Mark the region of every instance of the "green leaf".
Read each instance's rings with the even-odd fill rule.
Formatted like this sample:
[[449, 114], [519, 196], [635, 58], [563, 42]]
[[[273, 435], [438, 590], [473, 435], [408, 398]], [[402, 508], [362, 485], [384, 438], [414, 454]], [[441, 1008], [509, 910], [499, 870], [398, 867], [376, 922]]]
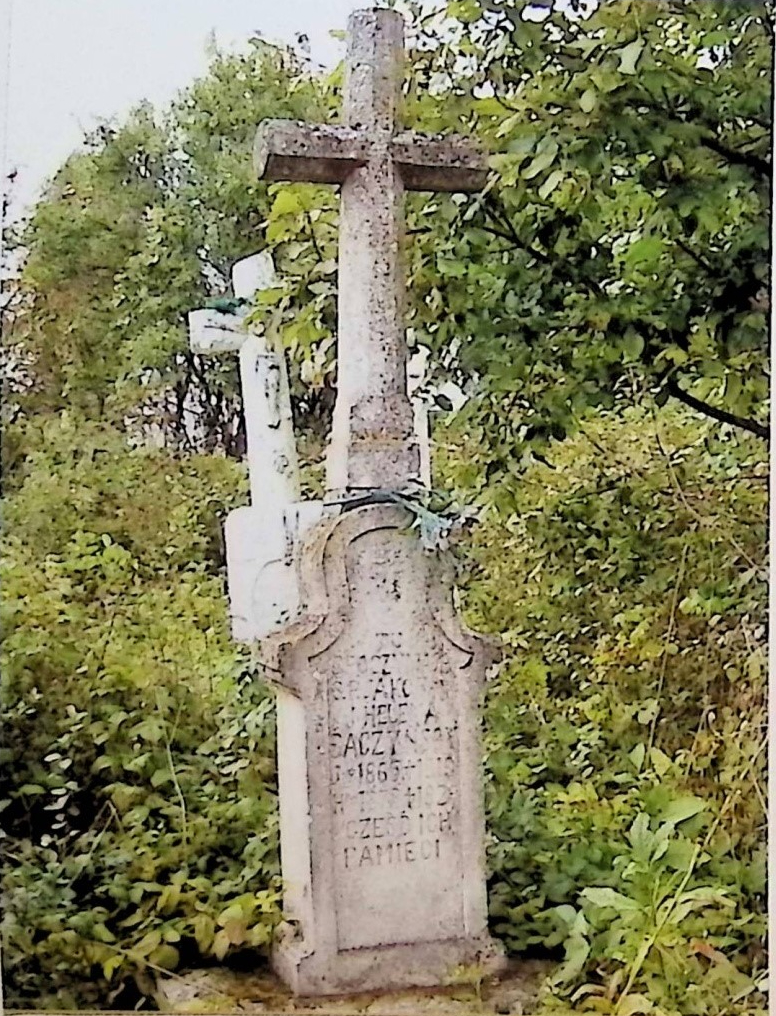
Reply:
[[303, 210], [303, 208], [298, 193], [291, 187], [286, 186], [279, 190], [274, 199], [271, 211], [271, 216], [281, 216], [291, 214], [295, 214]]
[[217, 921], [218, 926], [225, 927], [229, 922], [243, 919], [244, 913], [242, 906], [238, 903], [232, 903], [219, 914]]
[[698, 814], [705, 809], [706, 803], [701, 799], [692, 795], [686, 795], [673, 800], [661, 814], [661, 818], [667, 823], [678, 824]]
[[564, 962], [561, 966], [552, 976], [552, 984], [558, 984], [568, 983], [578, 976], [584, 967], [590, 953], [590, 942], [584, 937], [573, 933], [566, 941], [565, 946]]
[[255, 303], [259, 306], [274, 306], [281, 300], [285, 292], [281, 286], [260, 290], [255, 295]]
[[639, 743], [629, 752], [628, 757], [633, 765], [637, 772], [640, 771], [644, 761], [646, 749], [644, 743]]
[[148, 957], [150, 962], [166, 970], [175, 970], [179, 963], [179, 952], [172, 944], [164, 943], [157, 947]]
[[595, 88], [587, 88], [582, 94], [579, 100], [579, 105], [583, 112], [587, 113], [591, 113], [597, 104], [597, 92]]
[[609, 887], [588, 887], [582, 890], [581, 896], [591, 902], [596, 907], [614, 909], [620, 913], [628, 913], [641, 910], [642, 904]]
[[215, 936], [212, 946], [212, 950], [213, 954], [219, 961], [224, 959], [231, 945], [230, 939], [228, 933], [222, 928]]
[[158, 787], [173, 780], [168, 766], [155, 770], [150, 779], [151, 785], [154, 787]]
[[627, 997], [621, 997], [617, 1004], [617, 1012], [618, 1016], [647, 1016], [654, 1013], [655, 1009], [653, 1003], [644, 995], [639, 993], [635, 994], [628, 993]]
[[564, 173], [560, 170], [554, 170], [547, 178], [538, 191], [538, 195], [542, 200], [546, 199], [561, 182], [564, 178]]
[[648, 856], [655, 842], [655, 837], [648, 826], [650, 822], [649, 817], [646, 813], [642, 812], [637, 815], [628, 833], [628, 837], [634, 850], [634, 855], [643, 857]]
[[658, 777], [663, 777], [672, 767], [672, 761], [659, 747], [653, 747], [650, 751], [650, 762]]
[[526, 134], [510, 140], [506, 146], [506, 150], [509, 154], [516, 155], [526, 155], [531, 152], [536, 144], [538, 138], [533, 134]]
[[107, 981], [111, 980], [113, 975], [121, 966], [123, 962], [123, 958], [121, 954], [115, 954], [108, 957], [102, 964], [103, 975]]
[[665, 243], [661, 235], [651, 235], [642, 238], [633, 243], [628, 250], [625, 259], [629, 265], [638, 265], [644, 262], [651, 262], [657, 260], [662, 254], [665, 247]]
[[99, 942], [108, 943], [116, 942], [116, 936], [108, 929], [104, 923], [100, 922], [93, 925], [91, 929], [91, 936]]
[[643, 336], [633, 328], [628, 327], [623, 337], [622, 344], [622, 348], [628, 359], [635, 360], [641, 356], [645, 345]]
[[644, 39], [638, 38], [619, 50], [620, 59], [619, 70], [622, 74], [633, 75], [636, 73], [636, 66], [645, 44]]
[[215, 932], [215, 923], [209, 915], [200, 913], [195, 916], [193, 924], [196, 943], [201, 955], [207, 955], [213, 943]]
[[481, 13], [477, 0], [449, 0], [447, 7], [447, 14], [450, 18], [454, 18], [465, 24], [471, 23], [477, 20]]
[[680, 347], [672, 344], [660, 351], [655, 359], [656, 364], [660, 364], [663, 361], [669, 361], [677, 365], [681, 365], [687, 361], [689, 357], [688, 352]]
[[522, 173], [523, 178], [527, 180], [532, 179], [548, 168], [556, 158], [559, 150], [559, 144], [554, 140], [550, 139], [542, 143], [536, 156]]

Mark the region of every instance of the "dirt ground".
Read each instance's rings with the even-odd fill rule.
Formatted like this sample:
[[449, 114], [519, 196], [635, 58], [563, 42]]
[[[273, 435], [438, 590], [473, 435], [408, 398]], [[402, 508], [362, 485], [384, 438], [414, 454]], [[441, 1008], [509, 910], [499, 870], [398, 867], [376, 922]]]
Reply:
[[476, 971], [464, 972], [458, 982], [442, 988], [312, 999], [294, 998], [269, 970], [247, 973], [218, 968], [194, 970], [170, 977], [159, 983], [157, 1001], [162, 1012], [215, 1016], [220, 1013], [287, 1014], [318, 1016], [439, 1016], [469, 1016], [473, 1014], [515, 1016], [530, 1016], [542, 981], [553, 968], [547, 961], [512, 961], [500, 978], [478, 984]]

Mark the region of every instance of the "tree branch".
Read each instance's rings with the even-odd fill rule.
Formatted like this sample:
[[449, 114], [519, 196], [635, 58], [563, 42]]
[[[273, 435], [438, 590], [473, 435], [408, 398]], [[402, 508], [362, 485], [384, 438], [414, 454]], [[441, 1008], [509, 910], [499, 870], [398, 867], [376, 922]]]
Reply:
[[676, 237], [674, 241], [680, 249], [690, 257], [710, 275], [714, 275], [714, 270], [707, 260], [700, 255], [691, 248], [681, 239]]
[[309, 211], [305, 209], [305, 214], [309, 229], [313, 248], [320, 262], [325, 260], [319, 246], [315, 232], [313, 221]]
[[595, 295], [601, 297], [605, 295], [600, 286], [595, 280], [568, 271], [560, 260], [522, 241], [513, 224], [506, 209], [502, 206], [495, 194], [491, 193], [484, 198], [484, 209], [496, 223], [507, 229], [507, 234], [498, 231], [488, 227], [483, 227], [489, 232], [506, 240], [512, 240], [516, 248], [522, 250], [539, 261], [549, 266], [556, 277], [573, 285], [584, 285]]
[[[659, 102], [651, 95], [639, 95], [636, 105], [646, 109], [661, 121], [667, 116], [676, 122], [687, 125], [694, 124], [702, 129], [698, 140], [701, 144], [731, 163], [743, 165], [770, 181], [772, 174], [772, 168], [769, 160], [755, 153], [743, 151], [732, 147], [720, 139], [717, 132], [721, 126], [709, 118], [701, 107], [685, 97], [680, 102], [687, 107], [687, 116], [678, 109], [676, 103], [672, 104], [664, 91], [664, 102]], [[620, 106], [619, 111], [624, 112], [626, 107]], [[748, 118], [754, 121], [754, 116]]]
[[771, 179], [771, 165], [769, 161], [756, 154], [727, 146], [714, 135], [708, 134], [699, 138], [702, 144], [731, 163], [743, 165], [751, 169], [769, 180]]
[[[512, 240], [517, 248], [521, 249], [541, 262], [548, 264], [557, 276], [575, 285], [584, 285], [595, 295], [601, 298], [605, 295], [596, 281], [592, 279], [575, 277], [566, 270], [558, 271], [559, 265], [556, 260], [544, 252], [536, 249], [522, 241], [507, 213], [494, 194], [488, 194], [484, 204], [485, 210], [498, 225], [504, 227], [507, 232], [485, 226], [486, 231], [505, 240]], [[712, 419], [747, 431], [766, 441], [771, 437], [769, 427], [758, 422], [729, 412], [709, 404], [685, 391], [674, 377], [669, 377], [666, 381], [666, 388], [672, 396], [694, 410]], [[713, 268], [708, 262], [681, 241], [677, 240], [678, 245], [691, 257], [713, 276]], [[650, 338], [645, 336], [647, 350], [650, 345]]]
[[669, 377], [666, 381], [666, 388], [672, 396], [692, 409], [712, 419], [747, 431], [766, 441], [770, 439], [770, 431], [768, 427], [753, 420], [733, 414], [727, 411], [711, 405], [686, 392], [679, 384], [675, 377]]

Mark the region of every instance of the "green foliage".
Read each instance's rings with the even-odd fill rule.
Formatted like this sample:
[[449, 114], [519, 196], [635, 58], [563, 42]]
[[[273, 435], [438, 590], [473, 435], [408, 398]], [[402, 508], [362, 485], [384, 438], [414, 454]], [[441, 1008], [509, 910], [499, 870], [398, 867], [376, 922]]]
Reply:
[[[513, 515], [497, 512], [475, 532], [474, 556], [462, 562], [469, 616], [474, 626], [504, 634], [510, 650], [487, 695], [488, 807], [493, 875], [490, 898], [494, 929], [514, 952], [562, 947], [565, 959], [548, 990], [601, 1012], [717, 1014], [737, 998], [752, 998], [763, 975], [764, 887], [765, 608], [767, 575], [763, 555], [767, 501], [766, 473], [755, 442], [717, 441], [686, 419], [637, 407], [624, 417], [602, 416], [524, 475]], [[473, 468], [468, 434], [446, 434], [451, 481], [468, 489]]]
[[[648, 385], [662, 404], [669, 396], [764, 437], [767, 412], [767, 333], [769, 241], [770, 23], [763, 4], [710, 2], [693, 5], [637, 0], [602, 3], [584, 20], [549, 4], [541, 24], [521, 17], [531, 5], [519, 0], [474, 0], [447, 5], [445, 19], [415, 10], [416, 49], [407, 88], [405, 119], [413, 129], [477, 133], [491, 156], [492, 178], [481, 196], [410, 195], [408, 202], [409, 325], [411, 343], [429, 347], [436, 380], [455, 379], [469, 392], [469, 424], [482, 430], [492, 479], [510, 483], [521, 455], [574, 431], [586, 412], [631, 401], [634, 381]], [[266, 298], [305, 385], [325, 398], [334, 370], [336, 206], [330, 190], [305, 184], [276, 185], [266, 235], [284, 283]]]
[[244, 486], [242, 470], [222, 459], [197, 458], [175, 461], [165, 453], [128, 452], [116, 435], [96, 425], [78, 425], [64, 415], [43, 424], [41, 450], [29, 456], [20, 488], [7, 501], [3, 569], [4, 682], [1, 798], [5, 830], [3, 943], [6, 975], [16, 1005], [95, 1005], [114, 997], [131, 1003], [154, 989], [149, 975], [198, 957], [222, 959], [227, 952], [266, 946], [279, 913], [273, 703], [227, 635], [219, 544], [222, 513]]
[[[483, 399], [495, 413], [506, 408], [502, 460], [516, 441], [563, 436], [588, 407], [610, 407], [617, 396], [629, 398], [628, 376], [638, 372], [662, 398], [691, 394], [763, 435], [767, 399], [768, 219], [770, 180], [770, 94], [772, 28], [764, 4], [715, 2], [680, 4], [665, 0], [626, 0], [590, 5], [584, 19], [547, 3], [542, 22], [524, 19], [532, 5], [521, 0], [475, 0], [447, 5], [446, 41], [415, 64], [412, 114], [423, 117], [432, 105], [445, 110], [452, 95], [455, 111], [473, 121], [491, 152], [495, 172], [488, 192], [461, 208], [454, 229], [419, 233], [413, 249], [413, 282], [426, 299], [414, 304], [414, 324], [440, 354], [466, 336], [456, 359], [464, 376], [483, 376]], [[428, 84], [439, 81], [437, 101], [428, 99]], [[433, 36], [439, 29], [432, 17], [425, 28]], [[467, 71], [456, 71], [465, 55]]]
[[[484, 195], [409, 195], [410, 342], [429, 347], [437, 379], [457, 379], [471, 395], [467, 413], [486, 435], [491, 478], [509, 483], [520, 455], [574, 430], [585, 412], [631, 400], [634, 375], [663, 401], [669, 397], [763, 435], [767, 398], [770, 16], [764, 3], [611, 0], [582, 18], [546, 4], [544, 21], [525, 20], [526, 0], [449, 4], [447, 19], [413, 12], [414, 41], [405, 107], [406, 124], [423, 130], [476, 132], [492, 156], [493, 175]], [[266, 184], [254, 178], [250, 152], [256, 124], [269, 115], [329, 121], [338, 115], [342, 71], [318, 78], [290, 53], [254, 40], [244, 54], [215, 54], [209, 75], [188, 89], [163, 117], [142, 106], [122, 126], [105, 126], [92, 136], [89, 150], [68, 160], [19, 239], [28, 252], [6, 338], [38, 380], [21, 401], [24, 410], [72, 408], [118, 422], [152, 416], [168, 444], [239, 455], [244, 444], [234, 362], [192, 355], [186, 347], [185, 313], [214, 297], [228, 297], [230, 265], [263, 245], [274, 253], [282, 283], [260, 299], [255, 320], [278, 328], [290, 357], [297, 424], [320, 444], [332, 411], [335, 362], [337, 195], [329, 186]], [[201, 420], [195, 436], [186, 425], [187, 412]]]
[[[16, 412], [28, 415], [65, 409], [124, 428], [131, 420], [136, 431], [152, 422], [168, 448], [218, 450], [237, 456], [245, 448], [236, 369], [232, 360], [196, 356], [187, 349], [186, 312], [229, 294], [231, 264], [261, 247], [269, 207], [266, 184], [254, 176], [251, 153], [257, 123], [269, 116], [325, 116], [320, 95], [322, 87], [290, 53], [254, 39], [243, 54], [214, 54], [209, 75], [189, 88], [163, 117], [144, 104], [121, 125], [104, 125], [87, 140], [87, 151], [71, 155], [14, 239], [23, 256], [23, 266], [3, 321], [3, 342], [18, 390]], [[7, 468], [14, 467], [13, 448], [4, 453]]]
[[[458, 414], [438, 414], [435, 468], [445, 507], [409, 500], [427, 541], [457, 546], [468, 621], [505, 638], [506, 655], [485, 702], [492, 925], [511, 951], [556, 955], [560, 965], [545, 990], [544, 1010], [675, 1016], [762, 1011], [765, 463], [757, 437], [766, 417], [766, 345], [770, 12], [762, 3], [613, 0], [578, 18], [548, 2], [455, 0], [444, 25], [415, 11], [405, 114], [408, 127], [477, 133], [491, 153], [494, 172], [485, 195], [409, 195], [410, 344], [428, 346], [435, 380], [457, 380], [470, 397]], [[290, 361], [294, 412], [310, 489], [314, 491], [335, 388], [337, 195], [328, 187], [254, 180], [249, 153], [256, 124], [267, 115], [329, 121], [337, 116], [342, 72], [318, 77], [290, 53], [253, 39], [242, 54], [214, 54], [210, 69], [162, 116], [143, 106], [121, 125], [104, 125], [61, 170], [18, 238], [23, 263], [4, 314], [4, 628], [2, 782], [5, 983], [13, 1005], [51, 1007], [148, 1004], [163, 972], [263, 952], [279, 915], [273, 708], [248, 655], [227, 634], [221, 526], [226, 512], [247, 497], [235, 362], [194, 356], [186, 347], [186, 311], [230, 297], [231, 262], [264, 246], [273, 252], [281, 282], [255, 300], [254, 324], [279, 332]]]

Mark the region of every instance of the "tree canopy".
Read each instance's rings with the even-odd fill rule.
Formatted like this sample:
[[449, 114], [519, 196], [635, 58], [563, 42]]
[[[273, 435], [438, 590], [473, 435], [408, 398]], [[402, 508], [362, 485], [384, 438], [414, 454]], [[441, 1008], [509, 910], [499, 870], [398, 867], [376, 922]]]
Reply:
[[[436, 377], [454, 377], [471, 396], [467, 412], [489, 435], [482, 451], [502, 480], [515, 471], [525, 454], [569, 433], [590, 407], [610, 407], [645, 390], [764, 437], [766, 432], [771, 27], [764, 4], [711, 2], [687, 6], [663, 0], [618, 0], [574, 17], [553, 6], [461, 0], [433, 16], [416, 14], [405, 118], [413, 128], [473, 131], [491, 153], [492, 175], [485, 193], [476, 197], [413, 195], [409, 215], [410, 334], [412, 343], [429, 347]], [[244, 442], [233, 421], [239, 405], [234, 366], [206, 362], [186, 349], [185, 314], [208, 296], [227, 292], [230, 263], [262, 246], [273, 251], [284, 285], [261, 298], [256, 316], [279, 327], [293, 362], [298, 423], [326, 433], [335, 369], [336, 195], [330, 187], [269, 185], [255, 179], [249, 154], [256, 125], [268, 115], [327, 121], [337, 117], [342, 71], [316, 77], [297, 58], [256, 38], [244, 54], [215, 54], [210, 75], [188, 90], [162, 118], [143, 106], [124, 125], [96, 130], [88, 153], [73, 156], [57, 176], [26, 231], [21, 301], [8, 332], [35, 361], [35, 397], [117, 419], [150, 410], [170, 441], [189, 445], [184, 406], [200, 414], [200, 440], [238, 455]]]

